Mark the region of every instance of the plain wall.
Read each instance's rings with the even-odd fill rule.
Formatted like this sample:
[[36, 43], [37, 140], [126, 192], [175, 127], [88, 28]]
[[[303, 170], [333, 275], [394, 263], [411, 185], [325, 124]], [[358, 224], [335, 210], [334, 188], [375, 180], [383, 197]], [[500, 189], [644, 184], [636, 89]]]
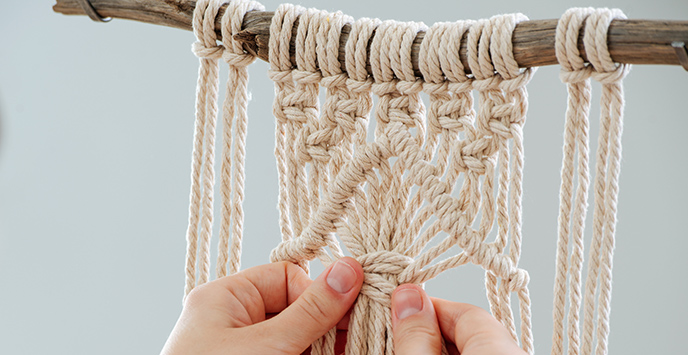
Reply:
[[[0, 354], [152, 354], [160, 351], [180, 312], [184, 281], [185, 235], [187, 221], [195, 89], [198, 61], [190, 51], [194, 38], [191, 32], [122, 20], [104, 24], [94, 23], [84, 16], [64, 16], [52, 12], [50, 1], [1, 1], [0, 14]], [[688, 330], [685, 275], [688, 270], [686, 221], [688, 195], [686, 150], [688, 73], [676, 66], [635, 66], [625, 82], [627, 100], [614, 274], [610, 345], [611, 354], [684, 354], [684, 336]], [[559, 66], [541, 67], [529, 85], [530, 107], [525, 132], [526, 161], [523, 206], [523, 253], [521, 266], [530, 272], [533, 320], [537, 353], [550, 352], [559, 177], [566, 91], [559, 79]], [[330, 2], [306, 0], [302, 4], [362, 17], [432, 22], [485, 18], [500, 13], [521, 12], [533, 19], [558, 18], [569, 6], [620, 7], [632, 19], [688, 20], [688, 2], [681, 0], [576, 2], [517, 1], [366, 1]], [[246, 178], [244, 268], [268, 262], [269, 251], [280, 241], [276, 204], [277, 190], [271, 105], [273, 90], [264, 61], [250, 67], [251, 76]], [[466, 265], [446, 273], [426, 285], [432, 296], [487, 306], [481, 269]], [[600, 86], [595, 84], [592, 120], [597, 121]], [[275, 10], [278, 1], [263, 1], [267, 9]]]

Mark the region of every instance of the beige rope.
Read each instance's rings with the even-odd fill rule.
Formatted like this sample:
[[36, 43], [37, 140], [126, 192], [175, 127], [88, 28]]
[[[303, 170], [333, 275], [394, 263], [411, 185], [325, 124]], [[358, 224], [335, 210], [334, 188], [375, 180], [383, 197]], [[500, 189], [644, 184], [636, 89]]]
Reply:
[[[196, 119], [192, 165], [192, 183], [188, 233], [185, 296], [198, 284], [203, 284], [209, 280], [210, 258], [210, 241], [212, 233], [213, 217], [215, 123], [218, 109], [217, 102], [219, 80], [218, 71], [218, 61], [222, 57], [230, 66], [226, 96], [223, 106], [223, 140], [221, 190], [222, 213], [218, 247], [217, 276], [227, 275], [227, 263], [230, 259], [229, 272], [234, 273], [240, 268], [241, 238], [243, 220], [244, 152], [247, 120], [246, 111], [248, 100], [247, 90], [248, 72], [246, 68], [255, 58], [251, 55], [244, 53], [240, 43], [234, 41], [231, 35], [241, 30], [244, 14], [252, 10], [263, 10], [262, 5], [251, 1], [231, 1], [222, 19], [223, 44], [219, 46], [215, 28], [215, 19], [221, 6], [228, 1], [208, 0], [199, 0], [194, 11], [193, 26], [197, 40], [193, 46], [194, 53], [200, 58], [199, 79], [197, 89]], [[232, 129], [236, 115], [234, 155], [230, 153], [232, 149]], [[230, 220], [233, 227], [230, 258], [228, 253]], [[200, 259], [200, 269], [196, 280], [197, 259]]]
[[[569, 291], [570, 305], [568, 313], [568, 354], [578, 354], [580, 346], [579, 333], [579, 315], [581, 295], [581, 273], [583, 261], [583, 233], [587, 208], [587, 200], [589, 181], [588, 154], [588, 116], [590, 105], [591, 92], [590, 79], [591, 67], [586, 67], [579, 53], [577, 44], [579, 30], [593, 9], [570, 9], [559, 20], [556, 37], [556, 55], [562, 67], [561, 76], [563, 82], [567, 83], [569, 95], [566, 117], [564, 140], [564, 155], [561, 176], [559, 224], [559, 233], [554, 297], [554, 328], [552, 346], [552, 354], [563, 354], [563, 337], [566, 297], [566, 279], [570, 269]], [[578, 186], [576, 190], [575, 201], [573, 201], [574, 153], [578, 154], [577, 176]], [[569, 233], [573, 240], [572, 252], [569, 254]], [[571, 206], [572, 201], [575, 207]]]
[[[201, 284], [207, 281], [209, 272], [209, 244], [212, 225], [212, 191], [214, 180], [212, 164], [214, 153], [215, 122], [217, 109], [218, 61], [222, 53], [221, 48], [216, 45], [216, 36], [214, 32], [214, 22], [212, 26], [212, 32], [207, 30], [206, 16], [214, 19], [220, 6], [207, 0], [200, 0], [194, 11], [193, 27], [197, 40], [193, 46], [194, 53], [200, 58], [199, 77], [197, 87], [195, 132], [194, 137], [194, 147], [192, 163], [192, 185], [190, 201], [189, 226], [187, 230], [187, 244], [186, 281], [185, 294], [187, 295], [196, 285], [197, 252], [199, 255], [201, 266], [198, 277], [198, 283]], [[205, 165], [208, 161], [212, 162], [210, 166]], [[200, 241], [200, 250], [196, 249]], [[200, 222], [200, 234], [198, 230]]]
[[[522, 346], [532, 353], [527, 272], [516, 267], [520, 251], [520, 214], [522, 155], [522, 127], [525, 117], [525, 86], [534, 71], [520, 71], [511, 54], [511, 32], [523, 15], [498, 16], [489, 20], [436, 25], [428, 29], [427, 44], [422, 47], [420, 67], [428, 81], [424, 82], [414, 76], [410, 55], [415, 34], [426, 29], [423, 24], [363, 19], [354, 22], [346, 49], [348, 79], [342, 73], [336, 60], [339, 32], [332, 35], [330, 22], [338, 15], [281, 4], [272, 20], [270, 45], [271, 77], [276, 83], [275, 113], [277, 121], [276, 151], [282, 191], [279, 205], [283, 230], [288, 233], [273, 251], [270, 260], [288, 260], [306, 267], [308, 261], [318, 256], [326, 265], [342, 255], [339, 240], [364, 267], [365, 281], [350, 320], [347, 354], [393, 354], [390, 306], [390, 295], [399, 283], [423, 283], [443, 271], [470, 261], [485, 268], [493, 278], [500, 320], [517, 335], [510, 309], [510, 292], [517, 292], [520, 308]], [[470, 67], [475, 77], [466, 76], [457, 53], [449, 43], [469, 32], [469, 51], [474, 57]], [[374, 142], [365, 144], [365, 122], [372, 107], [371, 93], [378, 96]], [[297, 68], [292, 68], [287, 52], [297, 14], [300, 20], [295, 39]], [[314, 344], [313, 353], [333, 353], [333, 331]], [[322, 114], [317, 111], [317, 89], [320, 84], [328, 89]], [[471, 90], [479, 91], [483, 104], [476, 120]], [[493, 179], [500, 187], [499, 217], [495, 219]], [[497, 242], [486, 240], [496, 219], [499, 229]], [[430, 94], [430, 112], [426, 114], [420, 91]], [[449, 258], [445, 255], [454, 244], [464, 251]], [[365, 73], [366, 55], [371, 59], [372, 79]], [[450, 195], [464, 174], [458, 198]], [[428, 249], [429, 242], [440, 237], [439, 244]], [[372, 35], [369, 54], [365, 49]]]
[[[607, 30], [613, 18], [625, 18], [619, 10], [583, 8], [575, 8], [567, 11], [558, 22], [556, 41], [556, 55], [562, 66], [561, 79], [568, 85], [569, 97], [566, 119], [560, 202], [559, 233], [555, 282], [554, 325], [552, 354], [564, 353], [564, 323], [567, 288], [569, 293], [567, 354], [591, 354], [593, 350], [594, 313], [597, 312], [597, 336], [596, 354], [607, 354], [611, 292], [611, 276], [621, 151], [621, 135], [623, 111], [623, 92], [621, 81], [630, 69], [629, 65], [617, 65], [610, 58], [606, 43]], [[583, 256], [583, 241], [589, 181], [588, 129], [589, 125], [588, 114], [590, 106], [590, 76], [602, 83], [600, 130], [597, 151], [593, 221], [593, 235], [585, 287], [583, 333], [583, 341], [581, 345], [579, 330]], [[586, 66], [580, 56], [577, 43], [580, 30], [585, 26], [584, 47], [591, 65]], [[578, 184], [574, 201], [573, 193], [574, 155], [578, 153], [577, 176]], [[599, 279], [599, 298], [596, 308], [594, 299]], [[569, 235], [573, 241], [569, 252]], [[567, 274], [569, 278], [568, 288], [566, 282]]]
[[[275, 152], [280, 190], [278, 204], [282, 242], [271, 252], [271, 261], [292, 261], [308, 271], [309, 261], [317, 257], [327, 266], [345, 254], [339, 243], [363, 266], [365, 281], [350, 318], [346, 354], [393, 354], [391, 319], [391, 293], [401, 283], [422, 284], [444, 271], [470, 262], [483, 268], [490, 310], [528, 354], [533, 352], [528, 272], [518, 267], [521, 251], [521, 205], [524, 157], [523, 135], [527, 106], [526, 88], [535, 69], [520, 69], [513, 57], [511, 37], [516, 24], [528, 19], [520, 14], [499, 15], [485, 20], [438, 23], [428, 28], [422, 23], [353, 19], [345, 15], [285, 4], [278, 7], [270, 25], [269, 76], [275, 83]], [[596, 353], [607, 354], [611, 276], [618, 183], [623, 95], [621, 81], [630, 67], [613, 63], [606, 47], [606, 31], [612, 19], [624, 16], [617, 10], [571, 9], [564, 14], [557, 27], [556, 52], [568, 90], [555, 284], [553, 354], [564, 353], [564, 318], [567, 323], [567, 354], [590, 354], [596, 336]], [[246, 66], [255, 59], [231, 38], [240, 30], [245, 12], [264, 8], [252, 1], [231, 1], [222, 19], [222, 44], [218, 44], [214, 25], [222, 0], [198, 0], [194, 13], [195, 53], [200, 59], [192, 167], [185, 294], [209, 279], [209, 249], [213, 217], [215, 120], [217, 115], [218, 61], [222, 57], [230, 66], [223, 109], [223, 147], [220, 188], [222, 207], [218, 246], [217, 277], [240, 270], [243, 211], [244, 164], [248, 93]], [[589, 183], [588, 118], [590, 103], [590, 76], [603, 84], [601, 121], [596, 164], [593, 236], [584, 297], [582, 295], [583, 236]], [[312, 345], [312, 354], [334, 354], [335, 328]], [[416, 77], [411, 62], [411, 46], [419, 31], [426, 31], [419, 53], [419, 69], [425, 80]], [[351, 28], [345, 48], [345, 69], [339, 65], [339, 40], [345, 23]], [[468, 62], [472, 75], [467, 75], [458, 53], [462, 38], [466, 38]], [[591, 64], [586, 66], [578, 51], [577, 40], [583, 26], [585, 50]], [[511, 307], [513, 292], [518, 300], [519, 328]], [[581, 298], [585, 300], [581, 343], [579, 331]], [[367, 137], [370, 114], [376, 119], [373, 137]], [[480, 108], [474, 110], [473, 90], [479, 94]], [[324, 86], [325, 98], [321, 112], [318, 96]], [[290, 57], [290, 44], [295, 46], [295, 68]], [[421, 96], [423, 92], [429, 96], [427, 111]], [[373, 96], [377, 96], [377, 105], [373, 113]], [[597, 309], [594, 298], [599, 285]]]

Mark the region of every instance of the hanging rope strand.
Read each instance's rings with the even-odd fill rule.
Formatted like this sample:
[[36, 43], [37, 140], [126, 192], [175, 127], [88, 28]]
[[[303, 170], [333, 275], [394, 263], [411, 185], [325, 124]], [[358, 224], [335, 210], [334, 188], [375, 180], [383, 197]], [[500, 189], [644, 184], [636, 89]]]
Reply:
[[[527, 108], [526, 87], [535, 69], [520, 69], [513, 56], [512, 34], [517, 24], [528, 19], [521, 14], [499, 15], [486, 20], [436, 24], [429, 29], [421, 23], [361, 19], [355, 22], [345, 15], [285, 4], [277, 8], [270, 27], [270, 77], [275, 83], [274, 113], [276, 120], [275, 149], [280, 193], [278, 203], [282, 241], [270, 254], [271, 261], [292, 261], [308, 271], [310, 259], [318, 258], [327, 266], [343, 256], [340, 240], [363, 267], [365, 279], [350, 318], [346, 354], [394, 354], [391, 321], [391, 294], [400, 283], [424, 283], [444, 271], [471, 262], [485, 270], [485, 283], [490, 310], [527, 353], [534, 353], [527, 271], [518, 267], [522, 246], [522, 210], [524, 151], [523, 129]], [[556, 51], [569, 92], [561, 176], [559, 229], [555, 283], [553, 354], [563, 354], [564, 333], [567, 329], [568, 354], [591, 354], [595, 327], [595, 353], [606, 354], [611, 293], [611, 274], [620, 164], [623, 96], [621, 81], [629, 67], [612, 63], [605, 43], [610, 20], [624, 16], [616, 10], [573, 9], [564, 14], [557, 29]], [[199, 0], [194, 15], [194, 52], [200, 59], [190, 197], [185, 293], [209, 280], [209, 246], [213, 227], [214, 149], [218, 88], [218, 59], [223, 58], [230, 67], [222, 113], [221, 214], [216, 271], [218, 278], [239, 271], [243, 228], [244, 171], [248, 93], [248, 66], [254, 59], [232, 37], [239, 32], [246, 12], [264, 8], [252, 1], [231, 1], [222, 19], [222, 45], [218, 44], [214, 21], [225, 0]], [[585, 290], [582, 341], [579, 332], [583, 239], [589, 182], [588, 125], [591, 76], [603, 84], [601, 124], [595, 182], [594, 230]], [[313, 354], [335, 354], [336, 329], [332, 329], [310, 347]], [[413, 42], [421, 30], [427, 32], [420, 48], [419, 67], [424, 79], [416, 78], [411, 60]], [[350, 24], [343, 69], [338, 57], [343, 25]], [[379, 101], [374, 113], [376, 124], [371, 143], [366, 141], [367, 127], [375, 95]], [[585, 66], [575, 43], [584, 24], [584, 44], [591, 66]], [[466, 37], [468, 68], [459, 59], [459, 43]], [[512, 292], [518, 297], [518, 321], [512, 310]], [[474, 111], [473, 90], [480, 96], [480, 109]], [[318, 98], [321, 86], [326, 89], [322, 112]], [[296, 67], [291, 67], [290, 46], [294, 42]], [[419, 92], [429, 94], [428, 113]], [[594, 299], [599, 285], [597, 308]]]

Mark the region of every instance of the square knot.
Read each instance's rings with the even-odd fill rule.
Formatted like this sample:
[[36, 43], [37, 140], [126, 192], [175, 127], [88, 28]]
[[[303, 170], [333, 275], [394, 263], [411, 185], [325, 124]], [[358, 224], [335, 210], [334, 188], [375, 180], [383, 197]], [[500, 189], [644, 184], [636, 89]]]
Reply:
[[456, 149], [459, 153], [455, 158], [458, 166], [464, 170], [469, 170], [477, 174], [482, 175], [486, 173], [486, 163], [495, 151], [495, 147], [491, 144], [490, 139], [479, 139], [469, 143], [463, 140], [458, 142]]
[[297, 144], [298, 150], [299, 158], [305, 162], [309, 162], [313, 161], [318, 162], [322, 164], [326, 164], [330, 160], [329, 145], [325, 142], [310, 142], [310, 135], [304, 144]]
[[[487, 127], [488, 129], [493, 135], [505, 140], [511, 139], [513, 137], [512, 134], [511, 122], [509, 122], [509, 116], [505, 116], [501, 117], [495, 116], [488, 120]], [[495, 111], [497, 111], [501, 109], [505, 110], [509, 110], [514, 106], [506, 104], [504, 105], [499, 105], [494, 107]]]

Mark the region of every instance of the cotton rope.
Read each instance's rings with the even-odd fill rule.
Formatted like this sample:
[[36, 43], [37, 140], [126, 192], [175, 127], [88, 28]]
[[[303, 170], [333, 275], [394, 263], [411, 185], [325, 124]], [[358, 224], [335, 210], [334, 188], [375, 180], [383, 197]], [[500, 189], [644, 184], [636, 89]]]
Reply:
[[[240, 43], [234, 41], [232, 36], [240, 31], [245, 13], [252, 10], [264, 10], [263, 6], [254, 1], [231, 1], [199, 0], [194, 11], [193, 30], [197, 40], [193, 45], [193, 52], [200, 58], [199, 77], [197, 87], [195, 133], [193, 146], [189, 222], [187, 233], [186, 280], [185, 296], [195, 287], [208, 281], [210, 273], [210, 244], [213, 222], [214, 154], [216, 121], [218, 112], [217, 101], [219, 81], [219, 59], [226, 61], [230, 67], [227, 85], [227, 92], [222, 111], [223, 125], [223, 142], [220, 190], [222, 209], [216, 277], [226, 276], [228, 259], [230, 273], [238, 272], [240, 265], [243, 213], [242, 207], [244, 183], [244, 165], [248, 94], [247, 90], [248, 76], [247, 66], [255, 60], [254, 56], [245, 53]], [[222, 5], [230, 3], [222, 18], [222, 44], [218, 44], [218, 40], [215, 30], [215, 19]], [[230, 234], [230, 224], [232, 224], [231, 239], [231, 258], [228, 253]], [[234, 155], [231, 154], [233, 137]], [[196, 269], [200, 260], [200, 271]]]
[[[630, 65], [616, 64], [612, 61], [607, 48], [607, 32], [612, 19], [626, 17], [617, 9], [571, 8], [559, 20], [556, 35], [556, 55], [562, 67], [561, 78], [567, 85], [569, 96], [566, 117], [560, 198], [559, 229], [554, 297], [554, 325], [552, 354], [564, 354], [564, 327], [566, 311], [566, 294], [568, 289], [569, 305], [566, 326], [568, 330], [566, 354], [593, 354], [593, 332], [597, 326], [595, 354], [607, 354], [611, 293], [611, 278], [621, 153], [621, 139], [623, 112], [623, 95], [622, 80], [630, 69]], [[593, 234], [590, 250], [584, 295], [583, 340], [581, 345], [579, 326], [580, 321], [584, 236], [584, 232], [589, 182], [589, 156], [588, 147], [589, 113], [591, 98], [590, 77], [602, 83], [600, 129], [597, 150], [595, 183], [594, 188]], [[581, 28], [585, 28], [583, 43], [590, 65], [585, 64], [578, 50], [578, 39]], [[574, 168], [578, 171], [576, 177], [578, 185], [574, 196], [573, 188]], [[599, 287], [599, 298], [596, 305], [595, 296]], [[577, 165], [574, 164], [574, 154], [578, 155]], [[568, 273], [569, 280], [568, 287], [566, 283]]]
[[[423, 284], [444, 271], [470, 262], [483, 268], [490, 310], [526, 352], [534, 353], [527, 271], [518, 267], [521, 251], [521, 208], [524, 157], [523, 135], [527, 106], [526, 86], [535, 68], [520, 69], [514, 58], [511, 39], [516, 24], [527, 19], [523, 14], [498, 15], [485, 20], [438, 23], [429, 28], [422, 23], [356, 19], [343, 15], [283, 3], [276, 9], [270, 27], [268, 76], [275, 84], [275, 150], [279, 187], [278, 205], [281, 242], [271, 253], [271, 261], [291, 261], [309, 271], [309, 261], [318, 258], [327, 266], [347, 254], [357, 259], [363, 267], [365, 280], [350, 317], [346, 354], [392, 354], [391, 293], [401, 283]], [[561, 200], [555, 286], [553, 354], [562, 354], [567, 289], [569, 296], [568, 319], [568, 354], [580, 353], [579, 316], [582, 298], [584, 311], [582, 353], [591, 353], [595, 326], [598, 354], [605, 354], [608, 333], [612, 257], [618, 183], [623, 96], [621, 82], [629, 66], [613, 64], [606, 47], [606, 31], [612, 19], [624, 16], [617, 10], [570, 9], [557, 26], [556, 51], [569, 92], [562, 173]], [[192, 167], [185, 293], [209, 280], [209, 249], [213, 221], [214, 151], [220, 57], [230, 65], [223, 115], [221, 183], [222, 211], [218, 245], [217, 278], [239, 271], [243, 220], [244, 153], [247, 120], [248, 76], [246, 66], [256, 59], [233, 40], [247, 11], [264, 9], [259, 3], [248, 1], [198, 0], [192, 25], [197, 39], [192, 48], [200, 60]], [[595, 182], [594, 232], [584, 298], [581, 294], [583, 243], [588, 184], [588, 113], [590, 105], [590, 76], [603, 84], [601, 124]], [[312, 354], [334, 354], [335, 328], [311, 345]], [[417, 60], [422, 79], [416, 76], [410, 59], [413, 42], [420, 31], [425, 33]], [[220, 8], [228, 4], [222, 19], [222, 44], [218, 43], [214, 23]], [[350, 26], [342, 67], [339, 60], [340, 39], [343, 26]], [[585, 26], [584, 46], [590, 65], [584, 64], [577, 47], [578, 33]], [[460, 61], [459, 45], [465, 38], [468, 69]], [[518, 318], [512, 313], [512, 292], [518, 300]], [[325, 88], [325, 99], [321, 110], [319, 99], [320, 88]], [[473, 91], [478, 93], [480, 105], [475, 110]], [[578, 171], [575, 198], [573, 190], [574, 170]], [[375, 132], [367, 134], [372, 115]], [[420, 93], [429, 95], [427, 109]], [[599, 285], [597, 309], [594, 298]]]
[[[525, 86], [534, 70], [520, 71], [512, 55], [511, 36], [516, 23], [525, 19], [522, 15], [497, 16], [489, 20], [436, 25], [429, 30], [422, 24], [362, 19], [352, 23], [346, 50], [348, 78], [341, 73], [336, 55], [339, 44], [339, 33], [331, 34], [350, 20], [339, 14], [331, 14], [290, 5], [280, 5], [273, 18], [269, 47], [270, 75], [276, 86], [275, 115], [277, 120], [276, 151], [281, 190], [279, 204], [284, 241], [272, 251], [271, 260], [289, 260], [305, 267], [316, 256], [327, 265], [344, 255], [338, 241], [364, 266], [365, 282], [350, 319], [347, 354], [392, 354], [393, 346], [389, 297], [398, 284], [410, 282], [421, 284], [445, 270], [470, 262], [483, 266], [493, 277], [494, 290], [500, 290], [493, 303], [500, 311], [500, 319], [517, 339], [509, 293], [517, 291], [520, 307], [522, 347], [531, 353], [530, 302], [526, 287], [529, 275], [516, 267], [520, 250], [520, 213], [522, 162], [522, 131], [526, 107]], [[435, 43], [455, 41], [468, 33], [473, 76], [466, 76], [456, 51], [439, 51]], [[430, 35], [419, 56], [425, 82], [415, 77], [411, 61], [411, 46], [419, 30]], [[372, 142], [364, 140], [373, 95], [378, 97], [375, 132]], [[313, 345], [313, 353], [333, 353], [334, 330]], [[478, 90], [484, 103], [476, 116], [470, 91]], [[318, 85], [328, 88], [322, 114], [318, 109]], [[291, 40], [296, 44], [296, 68], [292, 68], [288, 50]], [[426, 113], [420, 94], [423, 90], [430, 95], [430, 113]], [[496, 221], [499, 226], [497, 242], [486, 240]], [[495, 211], [495, 183], [504, 199]], [[366, 57], [370, 58], [372, 78], [365, 73]], [[457, 244], [463, 251], [452, 256], [448, 249]], [[464, 174], [464, 178], [456, 197], [451, 196]], [[293, 28], [297, 16], [300, 23], [292, 40]], [[372, 37], [369, 54], [365, 47]]]

